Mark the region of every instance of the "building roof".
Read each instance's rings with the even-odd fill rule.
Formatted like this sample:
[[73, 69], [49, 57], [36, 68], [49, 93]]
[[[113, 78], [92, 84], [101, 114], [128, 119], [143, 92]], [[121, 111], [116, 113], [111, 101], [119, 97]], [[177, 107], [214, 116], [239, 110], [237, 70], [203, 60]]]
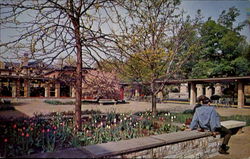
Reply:
[[[65, 66], [61, 69], [55, 69], [48, 72], [43, 75], [48, 75], [52, 73], [57, 72], [72, 71], [76, 71], [76, 67], [74, 66]], [[85, 67], [83, 67], [82, 70], [95, 70], [95, 68]]]
[[[168, 84], [172, 84], [189, 83], [194, 83], [198, 84], [209, 83], [223, 83], [234, 82], [241, 81], [246, 82], [250, 82], [250, 76], [244, 76], [240, 77], [229, 77], [215, 78], [211, 78], [195, 79], [180, 79], [172, 80], [168, 80], [164, 83], [167, 85]], [[148, 83], [135, 82], [133, 83], [119, 83], [122, 85], [127, 86], [133, 84], [131, 85], [136, 84], [134, 85], [143, 84], [150, 84]], [[165, 81], [161, 80], [157, 80], [159, 81], [156, 81], [156, 83], [162, 83]]]
[[[173, 80], [169, 80], [165, 83], [167, 84], [171, 84], [186, 83], [201, 83], [199, 84], [206, 83], [216, 82], [221, 83], [230, 82], [245, 81], [250, 82], [250, 76], [243, 76], [241, 77], [230, 77], [214, 78], [210, 78], [194, 79], [189, 79]], [[161, 83], [164, 81], [157, 81], [157, 83]]]

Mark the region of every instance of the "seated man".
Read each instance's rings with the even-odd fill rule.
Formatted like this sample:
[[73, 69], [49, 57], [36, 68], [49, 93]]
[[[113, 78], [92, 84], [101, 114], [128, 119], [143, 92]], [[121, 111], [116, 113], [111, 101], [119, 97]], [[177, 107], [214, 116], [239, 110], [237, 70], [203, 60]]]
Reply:
[[220, 118], [214, 107], [210, 106], [210, 99], [203, 95], [202, 95], [198, 97], [198, 103], [202, 104], [201, 105], [195, 109], [194, 115], [191, 122], [190, 127], [191, 130], [197, 129], [199, 128], [203, 130], [208, 130], [214, 133], [215, 135], [215, 132], [220, 132], [222, 136], [224, 136], [223, 142], [221, 146], [220, 145], [219, 153], [224, 154], [230, 154], [226, 151], [230, 148], [227, 146], [232, 133], [231, 132], [231, 131], [224, 127], [220, 125]]

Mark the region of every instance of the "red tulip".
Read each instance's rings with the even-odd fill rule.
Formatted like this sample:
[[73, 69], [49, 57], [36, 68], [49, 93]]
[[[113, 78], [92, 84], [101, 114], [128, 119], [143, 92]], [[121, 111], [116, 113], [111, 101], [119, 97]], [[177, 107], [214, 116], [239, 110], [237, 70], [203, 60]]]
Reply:
[[8, 141], [7, 137], [6, 139], [5, 137], [4, 142], [7, 143]]
[[17, 126], [15, 123], [13, 126], [14, 130]]

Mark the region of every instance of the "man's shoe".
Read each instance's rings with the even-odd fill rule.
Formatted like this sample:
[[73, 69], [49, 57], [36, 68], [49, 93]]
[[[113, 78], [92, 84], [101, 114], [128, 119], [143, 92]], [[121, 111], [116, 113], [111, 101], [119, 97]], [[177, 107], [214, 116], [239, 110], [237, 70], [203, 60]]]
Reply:
[[221, 145], [220, 148], [221, 149], [226, 150], [224, 151], [228, 151], [230, 147], [225, 145]]
[[229, 154], [229, 152], [227, 152], [227, 150], [220, 148], [218, 152], [221, 154]]
[[230, 147], [228, 146], [227, 145], [224, 149], [227, 151], [228, 151]]

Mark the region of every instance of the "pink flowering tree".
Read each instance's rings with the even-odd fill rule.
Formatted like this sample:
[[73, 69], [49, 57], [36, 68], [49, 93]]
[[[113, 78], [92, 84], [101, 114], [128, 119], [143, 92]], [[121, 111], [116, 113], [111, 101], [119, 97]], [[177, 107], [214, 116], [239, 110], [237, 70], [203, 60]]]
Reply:
[[118, 100], [120, 97], [120, 90], [119, 81], [114, 72], [106, 72], [98, 70], [91, 70], [86, 74], [83, 88], [83, 90], [84, 94], [92, 96], [95, 98], [114, 99]]

